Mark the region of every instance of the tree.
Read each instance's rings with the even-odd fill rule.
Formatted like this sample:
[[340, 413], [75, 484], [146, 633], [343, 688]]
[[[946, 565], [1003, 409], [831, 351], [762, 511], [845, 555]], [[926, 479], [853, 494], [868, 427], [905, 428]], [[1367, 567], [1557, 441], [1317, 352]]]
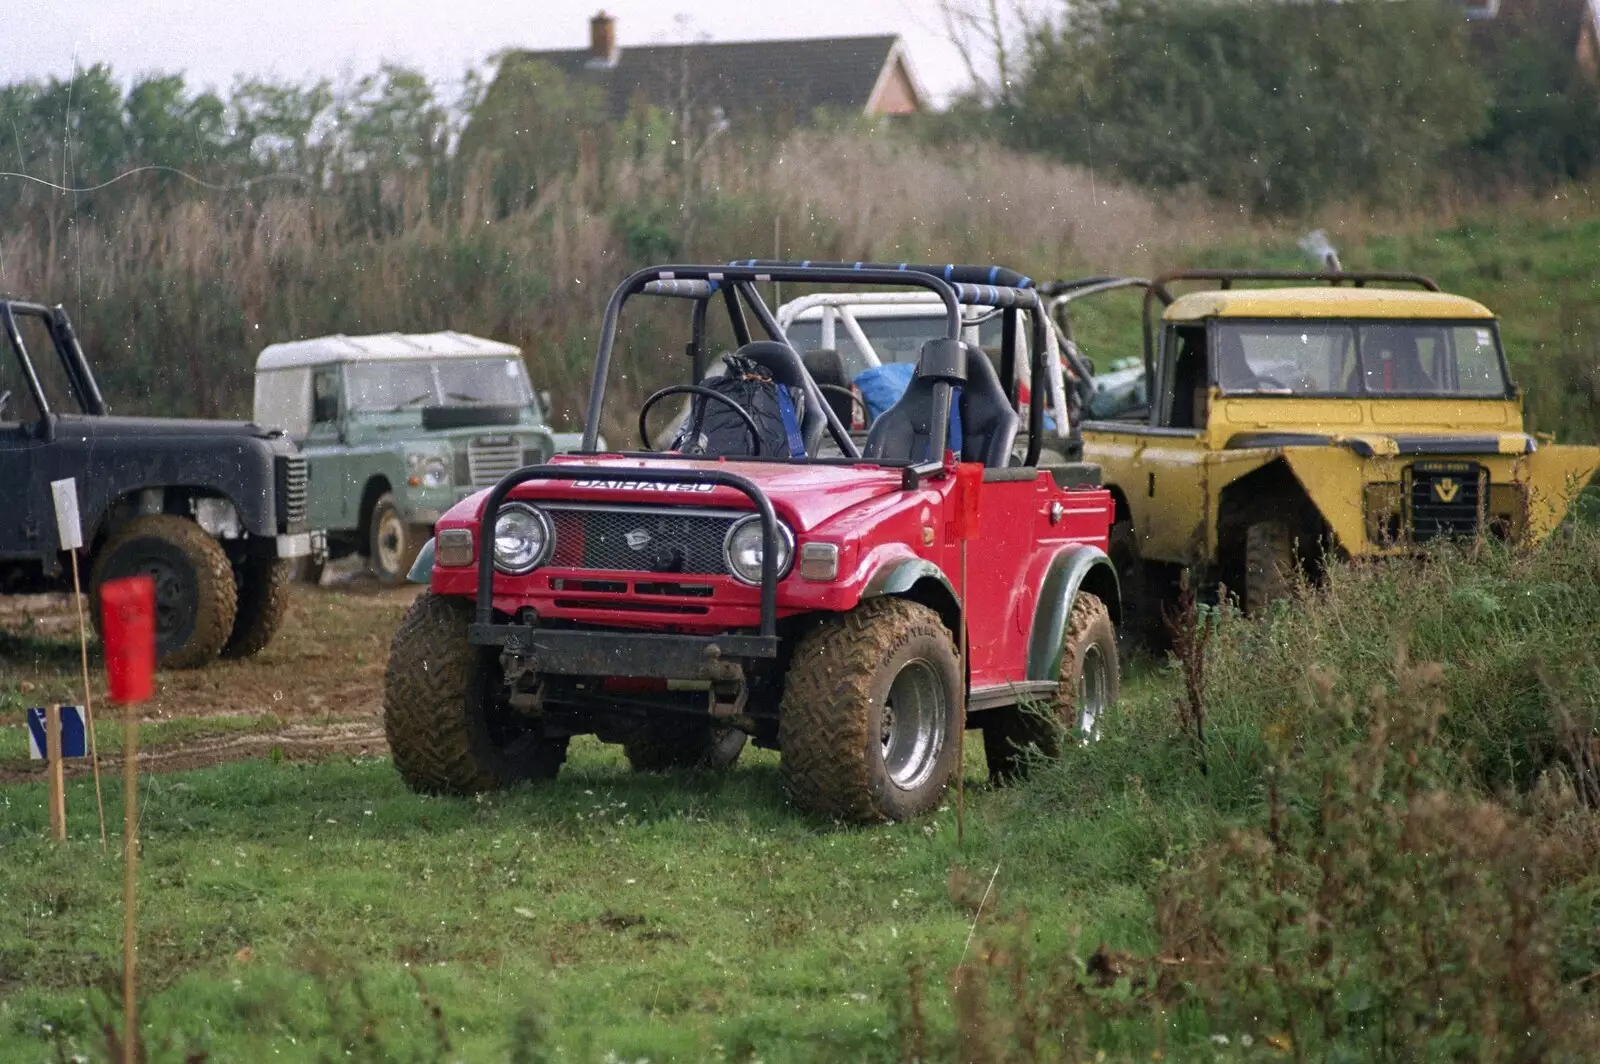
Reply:
[[1092, 165], [1109, 165], [1130, 180], [1162, 188], [1194, 186], [1258, 212], [1302, 210], [1335, 195], [1400, 200], [1428, 183], [1447, 154], [1468, 142], [1483, 124], [1484, 91], [1466, 56], [1464, 22], [1453, 9], [1424, 0], [1327, 3], [1178, 0], [1079, 0], [1061, 26], [1036, 32], [1017, 101], [1016, 136], [1029, 146]]

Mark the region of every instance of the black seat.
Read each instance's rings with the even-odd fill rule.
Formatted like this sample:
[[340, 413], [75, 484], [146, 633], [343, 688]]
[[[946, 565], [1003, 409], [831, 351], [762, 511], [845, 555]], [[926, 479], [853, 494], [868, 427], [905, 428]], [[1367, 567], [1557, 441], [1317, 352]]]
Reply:
[[807, 456], [816, 454], [827, 427], [827, 421], [820, 404], [805, 395], [806, 368], [800, 357], [790, 346], [774, 341], [754, 341], [739, 348], [736, 354], [766, 368], [771, 374], [774, 382], [792, 388], [797, 397], [796, 401], [802, 405], [800, 432]]
[[988, 469], [1008, 466], [1020, 419], [1008, 400], [991, 360], [979, 347], [965, 343], [967, 380], [960, 394], [960, 414], [962, 426], [962, 461], [981, 462]]
[[[964, 343], [960, 348], [966, 376], [956, 403], [962, 430], [961, 460], [996, 468], [1007, 467], [1020, 421], [1009, 403], [989, 358], [979, 348]], [[936, 339], [923, 345], [917, 369], [904, 395], [871, 425], [863, 456], [883, 460], [936, 461], [940, 456], [929, 454], [935, 385], [951, 378], [926, 374], [931, 347], [954, 342]]]

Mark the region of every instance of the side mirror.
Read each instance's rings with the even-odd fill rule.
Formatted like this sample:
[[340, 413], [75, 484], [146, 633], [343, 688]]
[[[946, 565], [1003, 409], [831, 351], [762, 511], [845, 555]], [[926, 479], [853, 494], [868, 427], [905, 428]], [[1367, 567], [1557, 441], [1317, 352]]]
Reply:
[[552, 398], [550, 390], [542, 390], [537, 393], [537, 398], [541, 414], [548, 417], [551, 411], [552, 405]]

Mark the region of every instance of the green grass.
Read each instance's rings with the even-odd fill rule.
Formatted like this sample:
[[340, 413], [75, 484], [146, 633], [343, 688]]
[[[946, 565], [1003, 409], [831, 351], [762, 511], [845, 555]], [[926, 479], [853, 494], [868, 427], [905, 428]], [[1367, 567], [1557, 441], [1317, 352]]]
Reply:
[[[1056, 953], [1103, 940], [1149, 947], [1147, 888], [1164, 841], [1143, 838], [1120, 801], [1077, 815], [1029, 809], [1029, 789], [995, 793], [977, 785], [982, 750], [970, 748], [967, 844], [957, 845], [953, 805], [913, 824], [847, 830], [809, 820], [783, 803], [773, 754], [753, 754], [728, 776], [632, 776], [612, 748], [581, 741], [558, 782], [474, 800], [431, 799], [407, 793], [386, 760], [342, 760], [311, 767], [256, 761], [144, 780], [140, 963], [152, 1042], [209, 1050], [212, 1060], [331, 1059], [370, 1022], [379, 1057], [432, 1053], [441, 1029], [460, 1059], [505, 1059], [515, 1024], [537, 1023], [563, 1059], [841, 1059], [898, 1059], [895, 1013], [913, 963], [939, 974], [959, 962], [974, 921], [972, 902], [994, 876], [985, 911], [1028, 909], [1041, 951]], [[85, 780], [69, 788], [75, 836], [61, 847], [46, 842], [42, 787], [0, 787], [0, 846], [6, 854], [0, 917], [0, 1061], [43, 1060], [55, 1031], [74, 1052], [93, 1043], [87, 990], [118, 965], [120, 864], [91, 837], [93, 793]], [[111, 788], [106, 813], [120, 823], [120, 792]], [[440, 1009], [442, 1029], [429, 1021], [423, 995]], [[964, 890], [950, 888], [953, 867], [966, 868]]]

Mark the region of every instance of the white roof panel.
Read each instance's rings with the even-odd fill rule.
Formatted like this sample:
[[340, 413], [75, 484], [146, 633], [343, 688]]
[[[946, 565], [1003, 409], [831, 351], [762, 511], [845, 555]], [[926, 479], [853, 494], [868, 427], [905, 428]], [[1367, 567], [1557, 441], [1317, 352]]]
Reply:
[[385, 333], [361, 336], [334, 335], [270, 345], [261, 351], [256, 363], [256, 371], [283, 369], [340, 362], [422, 359], [519, 356], [521, 352], [517, 346], [451, 331], [422, 334]]

